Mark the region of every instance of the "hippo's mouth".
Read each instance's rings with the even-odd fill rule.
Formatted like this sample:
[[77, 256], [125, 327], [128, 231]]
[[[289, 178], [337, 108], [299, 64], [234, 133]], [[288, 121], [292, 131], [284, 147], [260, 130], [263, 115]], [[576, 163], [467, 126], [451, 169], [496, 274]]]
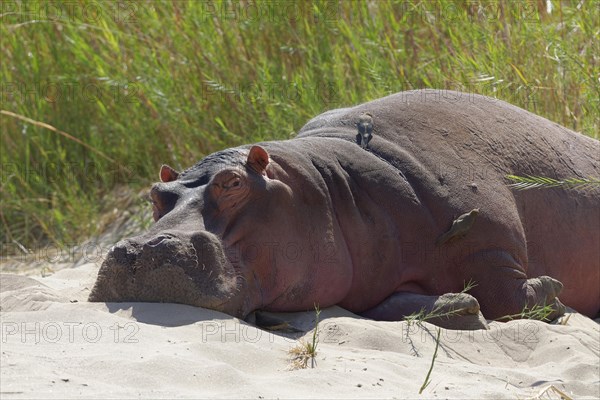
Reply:
[[124, 240], [116, 244], [109, 252], [99, 271], [98, 278], [88, 300], [96, 302], [163, 302], [178, 303], [207, 308], [242, 317], [244, 313], [242, 306], [241, 296], [244, 280], [227, 258], [220, 242], [215, 235], [204, 231], [191, 234], [177, 232], [162, 233], [147, 240], [142, 237]]

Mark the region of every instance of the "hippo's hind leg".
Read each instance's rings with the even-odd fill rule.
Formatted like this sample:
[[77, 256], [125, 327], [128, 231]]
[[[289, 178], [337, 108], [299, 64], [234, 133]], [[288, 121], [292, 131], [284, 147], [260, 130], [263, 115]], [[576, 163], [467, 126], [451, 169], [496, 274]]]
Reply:
[[466, 293], [449, 293], [439, 296], [430, 296], [406, 292], [398, 292], [393, 294], [377, 306], [360, 314], [363, 316], [377, 320], [399, 321], [409, 316], [419, 314], [419, 319], [447, 329], [473, 330], [480, 329], [488, 329], [487, 324], [480, 312], [479, 302], [472, 296]]
[[478, 299], [484, 316], [489, 319], [506, 320], [507, 315], [516, 318], [523, 313], [524, 317], [528, 318], [527, 311], [540, 310], [547, 306], [551, 307], [544, 319], [550, 321], [564, 314], [565, 307], [558, 298], [563, 286], [558, 280], [545, 276], [528, 279], [523, 268], [508, 252], [501, 250], [490, 250], [476, 253], [468, 257], [465, 263], [462, 267], [467, 279], [471, 279], [477, 284], [470, 292]]

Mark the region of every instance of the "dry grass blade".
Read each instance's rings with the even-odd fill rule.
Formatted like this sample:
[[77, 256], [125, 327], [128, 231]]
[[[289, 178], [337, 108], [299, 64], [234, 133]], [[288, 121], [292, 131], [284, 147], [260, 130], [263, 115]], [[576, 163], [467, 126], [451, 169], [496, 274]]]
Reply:
[[102, 157], [103, 158], [115, 164], [119, 165], [119, 163], [113, 159], [109, 157], [102, 152], [84, 142], [77, 138], [53, 126], [43, 122], [37, 121], [27, 117], [8, 111], [4, 110], [0, 110], [0, 114], [6, 115], [18, 119], [36, 126], [41, 127], [54, 132], [65, 137], [70, 140], [75, 142], [79, 144]]
[[290, 364], [289, 368], [293, 370], [296, 369], [307, 369], [309, 360], [311, 361], [311, 368], [314, 368], [314, 359], [316, 355], [316, 350], [311, 343], [302, 341], [297, 345], [288, 351], [289, 358]]
[[572, 397], [569, 396], [562, 391], [557, 388], [553, 385], [551, 385], [541, 390], [536, 396], [529, 399], [530, 400], [572, 400]]

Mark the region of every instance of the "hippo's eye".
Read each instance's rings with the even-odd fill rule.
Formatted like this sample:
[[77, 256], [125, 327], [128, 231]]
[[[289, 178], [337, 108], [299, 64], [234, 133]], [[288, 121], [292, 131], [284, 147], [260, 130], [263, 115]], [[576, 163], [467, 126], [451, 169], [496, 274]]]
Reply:
[[223, 183], [223, 187], [227, 189], [240, 186], [241, 182], [241, 181], [240, 177], [236, 175], [225, 182]]

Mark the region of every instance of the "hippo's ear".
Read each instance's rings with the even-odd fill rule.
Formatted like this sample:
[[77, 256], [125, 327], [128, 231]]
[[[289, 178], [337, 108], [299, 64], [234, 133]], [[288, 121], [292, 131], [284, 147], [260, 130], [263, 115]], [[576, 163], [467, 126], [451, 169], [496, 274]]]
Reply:
[[176, 170], [169, 166], [165, 164], [164, 163], [161, 167], [159, 174], [159, 179], [160, 177], [161, 182], [170, 182], [175, 180], [178, 178], [179, 174]]
[[260, 174], [264, 174], [267, 166], [269, 162], [269, 156], [266, 150], [259, 146], [255, 145], [250, 150], [247, 161], [247, 165], [256, 172]]

